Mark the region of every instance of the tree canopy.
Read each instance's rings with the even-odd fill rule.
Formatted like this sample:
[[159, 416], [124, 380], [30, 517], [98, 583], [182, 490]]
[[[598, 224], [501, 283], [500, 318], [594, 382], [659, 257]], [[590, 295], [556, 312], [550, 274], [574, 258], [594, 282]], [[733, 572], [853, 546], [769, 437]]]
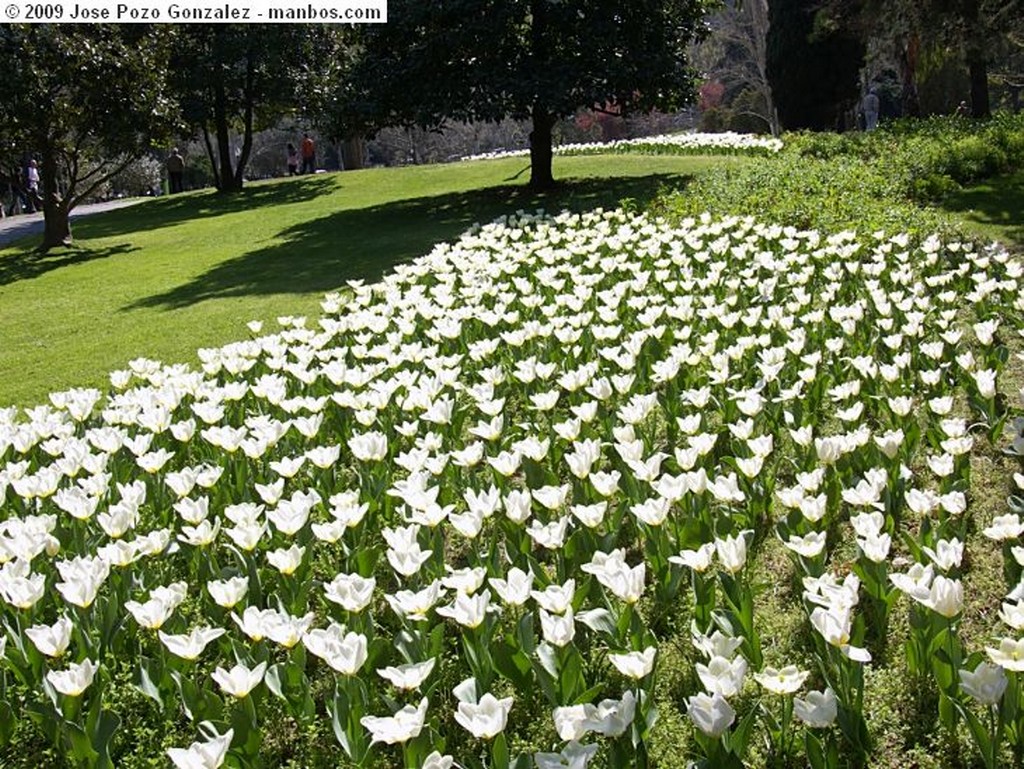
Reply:
[[864, 62], [865, 48], [863, 41], [849, 29], [848, 18], [856, 10], [858, 2], [844, 2], [841, 8], [823, 10], [820, 0], [772, 0], [769, 4], [767, 48], [767, 72], [782, 126], [787, 129], [841, 129], [844, 113], [856, 103], [860, 91], [858, 77]]
[[949, 109], [967, 95], [972, 117], [985, 119], [991, 111], [990, 79], [996, 73], [1003, 86], [1015, 87], [1024, 81], [1019, 55], [1024, 46], [1024, 3], [1020, 0], [860, 0], [852, 14], [845, 0], [828, 0], [821, 6], [826, 13], [842, 13], [847, 30], [866, 43], [869, 51], [867, 77], [871, 78], [888, 69], [894, 70], [898, 76], [902, 114], [911, 116], [935, 109], [936, 104], [922, 104], [921, 85], [948, 67], [964, 71], [966, 92], [951, 93], [950, 82], [943, 83], [949, 102], [939, 107]]
[[[183, 120], [194, 131], [203, 137], [218, 189], [225, 193], [241, 189], [252, 146], [253, 132], [269, 125], [286, 113], [313, 111], [322, 100], [327, 76], [334, 63], [336, 34], [331, 28], [317, 25], [281, 24], [277, 25], [196, 25], [178, 28], [172, 53], [169, 83], [179, 103]], [[242, 142], [238, 148], [232, 148], [231, 135], [234, 130], [241, 134]]]
[[335, 133], [342, 135], [397, 124], [440, 130], [446, 120], [496, 120], [506, 117], [531, 120], [531, 186], [551, 186], [551, 131], [556, 120], [582, 108], [610, 109], [622, 114], [653, 109], [676, 109], [694, 95], [694, 76], [687, 64], [687, 45], [700, 30], [705, 7], [703, 0], [467, 0], [391, 0], [388, 24], [359, 29], [357, 53], [349, 69], [331, 118]]
[[767, 45], [769, 21], [769, 0], [745, 0], [745, 2], [725, 2], [708, 17], [709, 33], [706, 39], [694, 47], [694, 59], [709, 80], [701, 89], [701, 101], [704, 106], [704, 119], [720, 119], [718, 105], [726, 98], [732, 103], [729, 117], [733, 130], [752, 125], [759, 133], [767, 130], [777, 136], [780, 131], [777, 112], [767, 72]]
[[175, 110], [164, 89], [168, 51], [165, 30], [139, 25], [0, 25], [0, 60], [4, 61], [4, 74], [0, 81], [0, 120], [15, 144], [39, 155], [46, 228], [42, 248], [47, 249], [72, 240], [68, 217], [70, 210], [172, 128]]

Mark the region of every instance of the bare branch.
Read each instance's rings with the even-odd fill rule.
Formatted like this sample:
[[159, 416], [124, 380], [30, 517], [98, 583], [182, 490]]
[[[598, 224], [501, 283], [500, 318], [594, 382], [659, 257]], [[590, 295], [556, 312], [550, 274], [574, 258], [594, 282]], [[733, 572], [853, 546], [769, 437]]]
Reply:
[[[137, 159], [132, 155], [125, 155], [120, 161], [113, 165], [112, 169], [98, 177], [81, 192], [76, 195], [69, 194], [70, 199], [69, 210], [91, 196], [92, 193], [112, 178], [121, 172], [129, 165]], [[95, 170], [82, 179], [84, 179], [93, 174]], [[96, 168], [101, 168], [104, 166], [99, 166]]]

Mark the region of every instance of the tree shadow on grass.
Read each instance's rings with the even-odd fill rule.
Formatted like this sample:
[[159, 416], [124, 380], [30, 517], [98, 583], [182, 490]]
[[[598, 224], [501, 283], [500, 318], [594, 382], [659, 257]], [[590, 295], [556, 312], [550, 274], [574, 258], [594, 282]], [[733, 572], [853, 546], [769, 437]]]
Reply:
[[123, 309], [150, 308], [177, 309], [211, 299], [240, 296], [292, 293], [325, 293], [343, 286], [347, 280], [376, 281], [396, 265], [426, 254], [435, 243], [455, 238], [475, 222], [483, 222], [520, 210], [532, 212], [540, 208], [555, 213], [562, 210], [581, 211], [614, 206], [627, 199], [641, 207], [655, 198], [664, 188], [682, 188], [692, 177], [679, 174], [655, 174], [646, 176], [564, 180], [550, 193], [534, 193], [523, 187], [504, 186], [405, 200], [360, 209], [345, 210], [283, 230], [278, 236], [283, 242], [242, 255], [219, 265], [186, 284], [131, 304]]
[[987, 227], [999, 228], [1002, 232], [996, 235], [1018, 250], [1024, 250], [1024, 171], [1014, 175], [995, 178], [984, 183], [952, 194], [942, 207], [949, 211], [960, 213], [965, 220]]
[[246, 186], [239, 192], [224, 196], [211, 189], [155, 199], [143, 205], [109, 211], [103, 216], [77, 220], [74, 224], [74, 236], [86, 239], [114, 237], [140, 231], [150, 231], [198, 219], [207, 219], [248, 210], [306, 202], [331, 192], [342, 186], [340, 174], [319, 174]]
[[0, 286], [23, 280], [39, 277], [51, 271], [83, 263], [125, 254], [139, 250], [139, 247], [128, 243], [123, 243], [101, 248], [82, 248], [73, 246], [66, 248], [53, 249], [47, 252], [41, 252], [33, 247], [26, 247], [10, 255], [0, 258]]

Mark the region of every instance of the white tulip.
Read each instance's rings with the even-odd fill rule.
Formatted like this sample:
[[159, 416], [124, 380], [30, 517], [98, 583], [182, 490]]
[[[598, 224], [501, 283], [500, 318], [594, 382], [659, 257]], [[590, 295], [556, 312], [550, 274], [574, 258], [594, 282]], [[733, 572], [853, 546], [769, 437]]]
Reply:
[[87, 659], [80, 663], [71, 663], [67, 670], [62, 671], [52, 670], [47, 673], [46, 679], [55, 690], [67, 696], [76, 697], [80, 695], [90, 686], [100, 665]]

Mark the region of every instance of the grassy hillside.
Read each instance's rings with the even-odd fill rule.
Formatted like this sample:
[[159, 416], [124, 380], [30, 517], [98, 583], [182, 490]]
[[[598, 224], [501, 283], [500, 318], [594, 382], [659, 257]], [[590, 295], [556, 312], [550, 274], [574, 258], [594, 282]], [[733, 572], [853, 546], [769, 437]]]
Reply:
[[943, 207], [957, 214], [964, 220], [967, 230], [982, 238], [1000, 240], [1019, 250], [1024, 250], [1024, 171], [994, 178], [973, 187], [952, 194], [945, 202]]
[[452, 238], [473, 223], [519, 209], [582, 210], [630, 199], [644, 205], [664, 186], [679, 187], [705, 169], [749, 162], [736, 158], [628, 156], [555, 158], [555, 174], [565, 182], [555, 194], [537, 196], [524, 190], [528, 169], [524, 159], [362, 171], [291, 179], [254, 185], [232, 199], [204, 192], [157, 200], [83, 220], [75, 226], [76, 247], [42, 256], [34, 252], [32, 238], [0, 250], [0, 373], [0, 404], [30, 405], [65, 387], [104, 384], [108, 373], [140, 355], [167, 361], [194, 361], [196, 348], [222, 344], [245, 335], [244, 323], [252, 319], [271, 320], [280, 315], [319, 313], [318, 299], [352, 279], [374, 280], [395, 264], [428, 251], [435, 242]]

